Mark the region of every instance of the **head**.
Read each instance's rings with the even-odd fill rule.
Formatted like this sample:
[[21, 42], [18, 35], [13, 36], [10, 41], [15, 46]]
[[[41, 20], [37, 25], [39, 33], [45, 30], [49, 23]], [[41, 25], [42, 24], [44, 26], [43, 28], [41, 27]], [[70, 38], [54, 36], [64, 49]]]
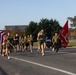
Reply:
[[55, 37], [56, 36], [59, 34], [55, 33]]
[[10, 33], [8, 31], [7, 35], [10, 36]]
[[30, 34], [30, 37], [32, 37], [32, 34]]
[[18, 36], [18, 34], [15, 35]]
[[23, 37], [26, 38], [26, 36]]
[[44, 32], [43, 28], [42, 30], [41, 28], [41, 32]]

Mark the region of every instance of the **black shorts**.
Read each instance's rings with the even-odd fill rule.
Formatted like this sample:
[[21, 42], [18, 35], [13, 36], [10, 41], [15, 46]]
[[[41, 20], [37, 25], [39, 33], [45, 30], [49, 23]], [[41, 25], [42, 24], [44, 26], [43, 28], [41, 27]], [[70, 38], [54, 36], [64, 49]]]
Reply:
[[29, 46], [29, 43], [26, 43], [26, 46]]

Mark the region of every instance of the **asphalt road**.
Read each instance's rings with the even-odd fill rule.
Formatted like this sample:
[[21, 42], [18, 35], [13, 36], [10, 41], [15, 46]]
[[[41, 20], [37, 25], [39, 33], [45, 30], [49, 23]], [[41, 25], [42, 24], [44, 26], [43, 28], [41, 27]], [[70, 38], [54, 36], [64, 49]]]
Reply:
[[60, 49], [58, 53], [52, 52], [51, 49], [46, 49], [45, 52], [45, 56], [41, 56], [41, 53], [37, 54], [36, 50], [38, 49], [34, 49], [32, 53], [27, 51], [28, 52], [23, 52], [11, 53], [10, 55], [11, 59], [9, 59], [9, 60], [5, 57], [0, 56], [0, 75], [76, 75], [76, 49], [74, 48], [67, 48], [63, 49]]

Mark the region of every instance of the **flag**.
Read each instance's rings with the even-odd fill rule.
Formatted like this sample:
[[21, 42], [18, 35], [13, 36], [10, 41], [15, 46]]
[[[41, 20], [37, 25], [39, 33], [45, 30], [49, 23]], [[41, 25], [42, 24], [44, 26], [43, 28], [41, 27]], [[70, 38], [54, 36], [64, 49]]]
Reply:
[[1, 37], [2, 31], [0, 31], [0, 45], [2, 41], [2, 35]]
[[67, 32], [68, 34], [68, 19], [67, 21], [60, 31], [59, 36], [61, 40], [62, 47], [65, 47], [63, 48], [67, 47], [68, 43]]
[[3, 37], [7, 34], [5, 32], [1, 31], [0, 32], [0, 44], [4, 43], [3, 42]]

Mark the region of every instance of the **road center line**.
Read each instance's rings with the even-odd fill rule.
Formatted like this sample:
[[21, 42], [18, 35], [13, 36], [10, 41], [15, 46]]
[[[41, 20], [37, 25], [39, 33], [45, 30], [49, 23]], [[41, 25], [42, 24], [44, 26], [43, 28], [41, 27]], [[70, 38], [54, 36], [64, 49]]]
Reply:
[[76, 74], [71, 72], [60, 69], [49, 66], [42, 64], [30, 61], [18, 58], [10, 56], [12, 57], [10, 58], [14, 58], [13, 59], [25, 62], [29, 63], [42, 67], [49, 69], [50, 69], [64, 73], [70, 75], [76, 75]]

